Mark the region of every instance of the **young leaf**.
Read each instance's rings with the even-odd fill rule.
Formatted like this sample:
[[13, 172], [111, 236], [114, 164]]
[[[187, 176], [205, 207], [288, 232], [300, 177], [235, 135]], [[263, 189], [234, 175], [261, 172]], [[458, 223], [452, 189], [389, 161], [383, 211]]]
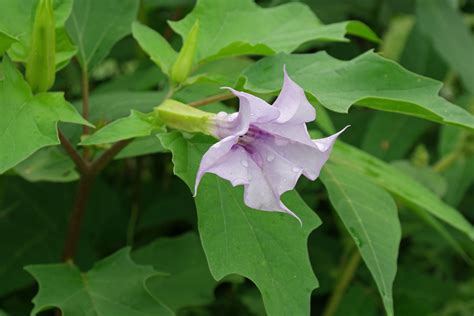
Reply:
[[[233, 188], [230, 183], [213, 175], [206, 175], [201, 182], [196, 201], [199, 229], [204, 250], [206, 254], [212, 275], [219, 280], [230, 274], [239, 274], [252, 280], [261, 292], [268, 315], [308, 315], [311, 292], [318, 284], [311, 267], [307, 251], [307, 237], [321, 222], [315, 213], [310, 210], [294, 190], [284, 195], [283, 202], [300, 216], [303, 223], [302, 228], [296, 219], [281, 213], [257, 211], [246, 207], [243, 202], [243, 191], [241, 187]], [[173, 152], [174, 172], [192, 188], [201, 157], [213, 142], [211, 138], [199, 135], [190, 139], [184, 138], [179, 132], [159, 135], [163, 145]]]
[[326, 165], [321, 174], [321, 178], [328, 192], [331, 203], [354, 240], [363, 258], [375, 281], [380, 292], [387, 315], [394, 315], [392, 290], [397, 268], [398, 249], [401, 237], [401, 230], [396, 205], [391, 196], [385, 191], [362, 176], [345, 167], [331, 164]]
[[55, 307], [59, 308], [64, 316], [84, 315], [84, 311], [91, 315], [104, 316], [114, 315], [118, 316], [145, 315], [173, 315], [171, 311], [156, 299], [150, 295], [145, 284], [148, 279], [159, 274], [152, 267], [137, 265], [129, 257], [130, 248], [125, 248], [95, 264], [93, 268], [86, 273], [82, 273], [77, 267], [70, 263], [27, 266], [25, 269], [34, 276], [39, 285], [39, 291], [33, 300], [35, 306], [31, 314], [36, 315], [41, 312]]
[[197, 50], [197, 61], [206, 60], [229, 56], [249, 54], [260, 55], [270, 55], [276, 52], [284, 52], [288, 53], [295, 50], [303, 43], [314, 40], [333, 41], [348, 41], [343, 35], [350, 34], [366, 38], [370, 40], [378, 40], [377, 36], [366, 26], [359, 22], [346, 22], [324, 26], [306, 5], [299, 3], [292, 3], [266, 9], [260, 7], [251, 0], [230, 1], [224, 0], [200, 0], [192, 12], [182, 20], [177, 22], [170, 22], [171, 27], [186, 40], [189, 33], [196, 20], [200, 20], [199, 40]]
[[111, 143], [122, 140], [139, 137], [149, 136], [152, 132], [163, 128], [163, 125], [154, 112], [146, 114], [132, 110], [130, 116], [116, 120], [102, 128], [90, 136], [84, 139], [81, 143], [82, 146]]
[[148, 245], [133, 252], [131, 257], [139, 264], [152, 265], [156, 270], [168, 274], [164, 277], [151, 278], [147, 281], [147, 285], [152, 295], [160, 299], [169, 307], [176, 312], [182, 307], [203, 305], [212, 302], [214, 295], [213, 291], [217, 283], [210, 273], [204, 253], [198, 236], [194, 233], [188, 233], [181, 236], [173, 238], [161, 238]]
[[41, 93], [33, 96], [30, 88], [14, 65], [10, 62], [8, 58], [4, 58], [3, 65], [4, 80], [0, 82], [0, 122], [0, 147], [2, 151], [0, 158], [0, 174], [22, 161], [39, 149], [51, 145], [56, 145], [60, 143], [58, 138], [56, 125], [58, 121], [89, 125], [77, 112], [72, 105], [66, 102], [62, 93]]
[[176, 59], [178, 54], [165, 39], [159, 33], [152, 29], [148, 27], [137, 22], [134, 22], [132, 26], [132, 32], [133, 36], [137, 41], [143, 50], [150, 56], [151, 60], [157, 64], [165, 74], [170, 74], [170, 70], [173, 64]]
[[474, 241], [474, 228], [459, 212], [443, 202], [437, 196], [424, 186], [402, 172], [382, 161], [356, 148], [338, 141], [334, 147], [332, 152], [331, 161], [339, 165], [343, 165], [365, 175], [394, 195], [404, 201], [409, 208], [421, 209], [428, 212], [464, 233]]
[[103, 0], [99, 1], [91, 0], [74, 1], [72, 13], [66, 24], [69, 34], [73, 40], [74, 44], [78, 46], [78, 54], [79, 60], [83, 68], [88, 69], [92, 68], [105, 58], [116, 42], [131, 32], [131, 26], [137, 14], [139, 1], [133, 0]]
[[399, 65], [372, 52], [368, 52], [350, 61], [344, 61], [336, 59], [324, 53], [289, 55], [281, 54], [264, 58], [246, 70], [243, 75], [246, 89], [258, 93], [274, 93], [280, 89], [282, 82], [282, 69], [285, 64], [291, 77], [309, 93], [313, 95], [322, 105], [331, 110], [345, 113], [353, 105], [363, 106], [380, 110], [405, 114], [419, 117], [441, 123], [455, 125], [474, 130], [474, 116], [463, 109], [438, 96], [442, 84], [434, 80], [417, 75], [404, 69]]

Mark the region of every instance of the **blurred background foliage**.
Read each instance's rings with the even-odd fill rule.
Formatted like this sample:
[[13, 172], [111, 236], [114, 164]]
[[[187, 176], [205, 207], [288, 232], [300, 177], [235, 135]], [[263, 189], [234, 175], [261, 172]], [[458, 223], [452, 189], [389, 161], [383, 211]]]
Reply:
[[[90, 269], [94, 262], [127, 245], [133, 246], [133, 258], [139, 263], [149, 264], [147, 253], [160, 248], [157, 270], [178, 272], [181, 277], [166, 285], [149, 280], [150, 286], [169, 298], [169, 304], [182, 315], [265, 315], [259, 292], [251, 282], [240, 277], [231, 277], [221, 282], [214, 281], [210, 275], [197, 235], [197, 221], [191, 194], [184, 184], [172, 174], [170, 157], [150, 136], [136, 140], [122, 152], [96, 183], [87, 211], [76, 263], [84, 270]], [[401, 0], [305, 0], [324, 23], [358, 19], [371, 27], [383, 40], [379, 45], [356, 38], [347, 43], [309, 44], [300, 48], [299, 52], [327, 51], [330, 55], [345, 60], [353, 58], [370, 49], [398, 62], [410, 71], [445, 82], [441, 95], [474, 114], [474, 49], [473, 45], [474, 1], [448, 0], [442, 8], [429, 1]], [[37, 290], [32, 277], [21, 268], [27, 264], [59, 262], [74, 188], [72, 183], [78, 176], [71, 161], [56, 147], [41, 150], [14, 169], [21, 177], [6, 175], [0, 177], [0, 254], [9, 254], [0, 266], [0, 315], [27, 315], [32, 308], [31, 299]], [[445, 201], [459, 210], [473, 223], [474, 219], [474, 160], [473, 135], [459, 128], [440, 125], [413, 117], [361, 108], [352, 108], [348, 115], [326, 112], [338, 130], [349, 123], [352, 127], [341, 139], [392, 164], [425, 185]], [[474, 270], [431, 226], [398, 205], [403, 233], [400, 249], [398, 273], [394, 286], [395, 315], [472, 316], [474, 312]], [[115, 45], [111, 53], [91, 74], [91, 121], [100, 125], [129, 114], [130, 107], [146, 112], [159, 103], [167, 84], [166, 78], [141, 50], [132, 37], [128, 36]], [[329, 204], [327, 194], [320, 183], [301, 180], [298, 187], [307, 204], [317, 211], [324, 224], [311, 234], [308, 245], [313, 268], [320, 282], [312, 297], [312, 315], [320, 315], [333, 289], [340, 272], [340, 267], [349, 255], [347, 244], [353, 243]], [[381, 315], [383, 311], [376, 287], [365, 265], [359, 264], [353, 281], [344, 295], [335, 315]], [[142, 0], [138, 20], [157, 30], [177, 48], [181, 46], [180, 37], [173, 33], [166, 21], [182, 19], [194, 7], [194, 0]], [[81, 96], [80, 67], [73, 61], [58, 74], [54, 90], [65, 91], [68, 100], [79, 100]], [[205, 65], [229, 80], [230, 85], [239, 72], [253, 61], [249, 58], [232, 58]], [[194, 101], [219, 92], [219, 85], [208, 81], [185, 89], [175, 97], [183, 101]], [[283, 0], [257, 1], [260, 6], [269, 7], [288, 2]], [[235, 100], [210, 106], [229, 110], [236, 105]], [[79, 127], [66, 126], [69, 135], [80, 135]], [[473, 244], [466, 244], [466, 249], [474, 250]], [[173, 293], [185, 298], [178, 301]], [[458, 232], [447, 228], [455, 237]]]

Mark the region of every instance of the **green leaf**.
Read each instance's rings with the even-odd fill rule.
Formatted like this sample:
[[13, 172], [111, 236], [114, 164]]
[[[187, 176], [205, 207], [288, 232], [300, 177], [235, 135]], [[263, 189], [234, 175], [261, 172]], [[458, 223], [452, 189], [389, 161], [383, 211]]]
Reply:
[[213, 301], [214, 297], [214, 288], [217, 283], [210, 273], [202, 247], [198, 237], [195, 233], [188, 233], [181, 236], [173, 238], [161, 238], [148, 245], [133, 252], [132, 256], [135, 261], [140, 264], [152, 265], [158, 271], [168, 274], [167, 276], [163, 277], [152, 278], [147, 281], [147, 285], [152, 295], [160, 299], [169, 307], [176, 312], [183, 307], [190, 306], [197, 306], [207, 304]]
[[4, 54], [10, 47], [13, 43], [17, 42], [17, 39], [13, 36], [12, 36], [7, 33], [0, 30], [0, 56]]
[[359, 174], [345, 167], [327, 163], [321, 174], [321, 179], [328, 191], [331, 203], [354, 240], [379, 289], [387, 315], [394, 315], [392, 290], [397, 268], [398, 249], [401, 237], [401, 231], [396, 204], [388, 193]]
[[265, 58], [250, 67], [244, 73], [242, 78], [246, 81], [244, 87], [248, 90], [259, 93], [274, 93], [281, 89], [283, 77], [283, 65], [286, 65], [289, 75], [309, 93], [313, 95], [322, 105], [331, 110], [344, 113], [353, 105], [363, 106], [379, 110], [406, 114], [441, 123], [455, 125], [474, 130], [474, 116], [457, 106], [438, 96], [442, 84], [434, 80], [417, 75], [404, 69], [399, 65], [372, 52], [368, 52], [350, 61], [343, 61], [334, 58], [323, 52], [314, 54], [287, 55], [282, 54]]
[[299, 3], [292, 3], [265, 9], [255, 4], [253, 0], [228, 1], [224, 0], [200, 0], [192, 12], [182, 20], [177, 22], [169, 22], [172, 27], [185, 41], [190, 30], [196, 20], [200, 20], [200, 32], [197, 50], [197, 61], [213, 59], [222, 57], [248, 54], [259, 55], [269, 55], [279, 52], [292, 52], [305, 42], [316, 40], [329, 41], [348, 41], [343, 35], [350, 34], [376, 41], [377, 37], [368, 27], [359, 22], [345, 22], [324, 26], [306, 5]]
[[30, 315], [36, 315], [41, 312], [55, 307], [59, 308], [64, 316], [85, 315], [102, 315], [106, 316], [113, 315], [122, 316], [141, 315], [172, 315], [173, 313], [156, 299], [151, 296], [145, 285], [146, 280], [159, 274], [152, 267], [137, 265], [131, 259], [129, 253], [131, 249], [125, 248], [95, 264], [93, 268], [86, 273], [82, 273], [77, 267], [70, 263], [43, 265], [34, 265], [24, 268], [34, 276], [39, 285], [39, 291], [33, 300], [35, 307]]
[[[302, 228], [297, 221], [286, 214], [253, 210], [244, 205], [242, 187], [234, 188], [228, 182], [213, 175], [206, 175], [201, 182], [196, 200], [199, 229], [204, 250], [206, 254], [212, 275], [219, 280], [230, 274], [238, 274], [248, 278], [254, 282], [261, 292], [268, 315], [309, 315], [309, 302], [312, 290], [316, 288], [318, 284], [312, 270], [307, 251], [307, 237], [321, 222], [315, 213], [310, 210], [295, 191], [284, 194], [283, 202], [300, 216], [303, 223]], [[179, 133], [160, 134], [162, 144], [173, 152], [174, 172], [187, 183], [188, 187], [193, 187], [200, 160], [205, 151], [214, 141], [210, 138], [199, 135], [187, 140]]]
[[349, 145], [337, 142], [332, 152], [331, 161], [339, 165], [343, 165], [369, 177], [375, 182], [400, 199], [410, 208], [424, 210], [464, 233], [474, 241], [474, 228], [457, 210], [446, 204], [428, 189], [409, 176], [384, 162], [356, 148]]
[[458, 72], [465, 86], [474, 95], [474, 65], [471, 58], [474, 54], [474, 41], [469, 27], [463, 22], [463, 18], [446, 0], [420, 0], [415, 3], [417, 3], [416, 14], [420, 28], [425, 36], [430, 39], [434, 47], [440, 55], [450, 66], [454, 71]]
[[151, 135], [146, 137], [140, 137], [135, 139], [128, 145], [122, 150], [119, 153], [114, 159], [121, 159], [147, 155], [160, 152], [165, 152], [166, 150], [164, 149], [156, 135]]
[[157, 66], [161, 68], [164, 73], [169, 75], [171, 67], [176, 59], [178, 54], [171, 46], [166, 39], [161, 36], [158, 32], [148, 27], [137, 22], [134, 22], [132, 26], [132, 34], [135, 39], [146, 53], [150, 56], [151, 60], [157, 64]]
[[41, 93], [33, 96], [30, 88], [22, 77], [20, 73], [8, 59], [4, 57], [3, 67], [4, 80], [0, 82], [0, 122], [0, 148], [8, 150], [0, 156], [0, 174], [22, 161], [39, 149], [51, 145], [56, 145], [60, 143], [57, 134], [57, 125], [58, 121], [89, 125], [77, 112], [72, 105], [65, 101], [63, 93]]
[[83, 68], [87, 69], [91, 69], [104, 59], [117, 41], [128, 35], [131, 31], [131, 25], [137, 14], [139, 5], [139, 1], [133, 0], [103, 0], [99, 1], [91, 0], [74, 1], [72, 13], [66, 24], [67, 29], [75, 45], [78, 45], [78, 58]]
[[56, 147], [47, 147], [36, 152], [28, 158], [19, 164], [14, 169], [16, 173], [17, 173], [25, 179], [31, 182], [43, 181], [60, 182], [68, 182], [77, 180], [79, 176], [75, 169], [75, 165], [69, 156], [68, 156]]
[[163, 125], [157, 116], [155, 112], [145, 114], [137, 111], [132, 110], [130, 116], [116, 120], [105, 126], [86, 138], [80, 144], [84, 146], [111, 143], [126, 139], [148, 136], [153, 132], [163, 128]]

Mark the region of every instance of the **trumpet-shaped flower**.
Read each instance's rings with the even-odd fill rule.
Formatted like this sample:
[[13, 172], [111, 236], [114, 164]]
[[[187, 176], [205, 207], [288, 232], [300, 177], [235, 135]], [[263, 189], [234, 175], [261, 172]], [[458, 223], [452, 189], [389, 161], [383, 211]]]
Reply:
[[213, 173], [231, 182], [233, 186], [244, 185], [244, 201], [247, 206], [258, 210], [283, 212], [290, 214], [299, 220], [298, 216], [285, 206], [280, 199], [282, 194], [294, 188], [300, 176], [303, 175], [313, 181], [319, 176], [321, 168], [328, 159], [334, 143], [339, 134], [344, 130], [326, 138], [311, 140], [307, 130], [306, 123], [316, 120], [316, 113], [314, 107], [308, 102], [303, 89], [292, 80], [284, 68], [284, 81], [282, 89], [277, 99], [272, 105], [253, 95], [228, 88], [233, 94], [239, 98], [239, 112], [231, 114], [221, 112], [214, 117], [212, 122], [213, 134], [221, 140], [209, 148], [202, 158], [197, 175], [195, 187], [195, 195], [202, 177], [206, 173]]

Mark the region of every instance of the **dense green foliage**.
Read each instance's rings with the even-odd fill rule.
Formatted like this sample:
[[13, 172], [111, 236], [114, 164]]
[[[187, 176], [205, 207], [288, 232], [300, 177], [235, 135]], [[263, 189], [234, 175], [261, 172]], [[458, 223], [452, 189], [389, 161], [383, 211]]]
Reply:
[[[474, 183], [474, 2], [469, 0], [309, 0], [297, 1], [275, 0], [0, 0], [0, 269], [0, 316], [51, 315], [79, 316], [188, 315], [227, 315], [420, 316], [471, 316], [474, 312]], [[295, 189], [283, 195], [282, 201], [301, 218], [301, 223], [284, 213], [264, 212], [249, 208], [243, 201], [243, 188], [209, 173], [202, 179], [197, 196], [193, 197], [196, 176], [202, 156], [217, 139], [202, 133], [208, 125], [196, 110], [171, 119], [188, 121], [170, 123], [159, 104], [187, 104], [211, 113], [238, 111], [238, 100], [220, 88], [225, 86], [248, 92], [272, 102], [281, 89], [284, 66], [293, 80], [302, 87], [317, 112], [317, 120], [308, 124], [310, 135], [320, 139], [350, 125], [335, 144], [330, 159], [315, 182], [301, 178]]]

